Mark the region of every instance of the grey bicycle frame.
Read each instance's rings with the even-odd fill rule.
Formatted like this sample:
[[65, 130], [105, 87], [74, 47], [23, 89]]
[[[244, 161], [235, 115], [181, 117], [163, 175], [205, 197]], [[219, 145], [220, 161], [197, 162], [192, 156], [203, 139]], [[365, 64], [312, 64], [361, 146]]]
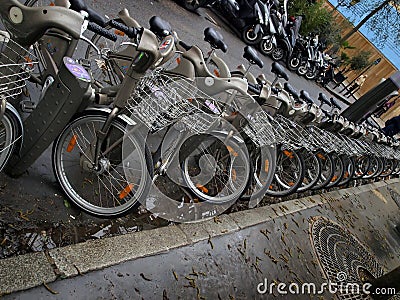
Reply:
[[[80, 36], [84, 20], [82, 15], [63, 7], [25, 7], [15, 0], [5, 0], [0, 3], [0, 15], [6, 28], [10, 33], [11, 37], [27, 48], [40, 40], [42, 60], [46, 65], [46, 71], [40, 83], [43, 85], [42, 98], [37, 107], [24, 122], [24, 134], [30, 138], [25, 138], [19, 153], [14, 154], [9, 163], [8, 172], [14, 175], [21, 175], [48, 146], [61, 131], [75, 113], [84, 105], [83, 101], [89, 98], [90, 94], [88, 83], [78, 79], [72, 75], [63, 62], [64, 56], [73, 54]], [[51, 47], [46, 41], [46, 37], [55, 43], [52, 47], [62, 49], [59, 53], [51, 53]], [[50, 76], [52, 80], [47, 80]]]

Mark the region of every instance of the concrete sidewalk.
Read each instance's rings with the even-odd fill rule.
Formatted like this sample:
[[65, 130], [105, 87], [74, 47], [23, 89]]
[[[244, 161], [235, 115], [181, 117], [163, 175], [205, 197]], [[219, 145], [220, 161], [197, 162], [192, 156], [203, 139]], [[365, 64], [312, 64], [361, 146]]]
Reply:
[[[312, 283], [318, 286], [328, 280], [334, 280], [337, 273], [344, 272], [351, 281], [357, 281], [351, 268], [354, 262], [378, 276], [400, 265], [400, 179], [393, 179], [388, 181], [342, 190], [231, 214], [200, 223], [175, 225], [152, 230], [92, 241], [51, 250], [47, 253], [36, 253], [0, 260], [0, 290], [2, 294], [14, 292], [3, 299], [41, 299], [45, 298], [74, 299], [124, 299], [128, 298], [139, 299], [243, 299], [256, 298], [271, 299], [278, 296], [277, 290], [262, 295], [256, 290], [260, 283], [303, 283]], [[300, 299], [317, 298], [331, 299], [333, 295], [326, 292], [318, 295], [295, 295]], [[283, 299], [293, 299], [293, 295], [285, 295]], [[340, 245], [345, 245], [345, 251], [339, 252]], [[340, 266], [342, 260], [351, 263]], [[337, 240], [333, 245], [331, 237]]]

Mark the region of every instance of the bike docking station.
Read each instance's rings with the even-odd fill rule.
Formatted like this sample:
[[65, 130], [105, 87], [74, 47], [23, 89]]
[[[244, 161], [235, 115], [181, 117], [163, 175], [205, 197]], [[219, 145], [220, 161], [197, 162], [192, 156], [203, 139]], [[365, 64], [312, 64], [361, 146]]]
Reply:
[[400, 71], [398, 71], [392, 75], [392, 76], [376, 86], [370, 90], [342, 112], [341, 115], [351, 121], [359, 124], [366, 120], [369, 116], [386, 101], [386, 97], [390, 95], [391, 93], [400, 89]]
[[65, 56], [56, 77], [50, 76], [46, 79], [46, 87], [42, 93], [41, 99], [37, 107], [24, 122], [25, 137], [20, 152], [12, 157], [5, 171], [13, 176], [18, 176], [25, 172], [28, 167], [47, 149], [52, 142], [62, 131], [71, 118], [79, 109], [89, 97], [91, 90], [90, 86], [91, 78], [87, 71], [73, 59]]

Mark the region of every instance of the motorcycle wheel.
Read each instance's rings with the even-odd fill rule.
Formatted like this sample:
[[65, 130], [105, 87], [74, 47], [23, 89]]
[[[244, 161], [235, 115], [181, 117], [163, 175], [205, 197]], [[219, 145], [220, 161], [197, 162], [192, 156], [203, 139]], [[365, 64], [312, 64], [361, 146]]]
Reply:
[[301, 64], [301, 56], [299, 55], [293, 55], [295, 56], [290, 56], [287, 61], [287, 67], [290, 71], [294, 72], [298, 70]]
[[274, 48], [271, 54], [272, 59], [275, 61], [279, 61], [283, 59], [285, 55], [285, 50], [282, 48], [278, 46]]
[[259, 49], [262, 54], [266, 55], [270, 55], [272, 52], [274, 48], [274, 46], [272, 42], [272, 39], [262, 39], [259, 44]]
[[206, 1], [198, 0], [179, 0], [180, 4], [186, 9], [192, 11], [194, 11], [203, 6], [205, 6], [204, 5]]
[[298, 75], [302, 76], [306, 76], [305, 75], [307, 72], [307, 66], [303, 64], [303, 65], [300, 66], [297, 70]]
[[262, 38], [261, 34], [256, 34], [254, 31], [254, 27], [253, 25], [249, 25], [244, 28], [242, 32], [242, 38], [245, 43], [249, 45], [254, 45], [260, 42], [261, 38]]
[[314, 80], [315, 79], [317, 75], [317, 70], [316, 72], [315, 68], [311, 68], [313, 69], [308, 69], [305, 75], [306, 79], [310, 80]]

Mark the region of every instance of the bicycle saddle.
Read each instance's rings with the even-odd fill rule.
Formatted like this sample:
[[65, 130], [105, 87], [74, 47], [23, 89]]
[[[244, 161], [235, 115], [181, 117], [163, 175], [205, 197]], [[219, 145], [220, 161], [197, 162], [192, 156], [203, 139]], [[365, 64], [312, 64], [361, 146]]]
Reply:
[[319, 93], [319, 95], [318, 99], [321, 103], [321, 107], [322, 105], [323, 104], [328, 104], [326, 105], [331, 106], [331, 103], [327, 97], [324, 93]]
[[333, 106], [340, 110], [341, 110], [341, 107], [333, 97], [332, 98], [331, 96], [330, 101], [332, 105]]
[[172, 28], [170, 24], [168, 22], [157, 16], [153, 16], [149, 21], [150, 26], [150, 30], [157, 36], [162, 38], [168, 35], [172, 32]]
[[309, 104], [313, 104], [314, 103], [313, 99], [309, 96], [308, 92], [304, 90], [301, 90], [300, 94], [300, 98]]
[[224, 43], [223, 38], [223, 37], [219, 32], [214, 29], [210, 27], [209, 27], [204, 30], [204, 40], [209, 43], [210, 43], [211, 47], [215, 49], [219, 49], [225, 53], [227, 50], [227, 45]]
[[284, 90], [286, 91], [296, 99], [299, 99], [300, 97], [298, 93], [289, 83], [285, 82], [284, 85]]
[[276, 62], [273, 62], [271, 72], [278, 76], [279, 77], [285, 79], [287, 82], [289, 79], [289, 77], [281, 65]]
[[247, 45], [244, 49], [244, 51], [243, 58], [244, 58], [250, 62], [251, 64], [255, 64], [262, 68], [264, 64], [262, 60], [258, 57], [257, 53], [252, 47], [248, 46]]

